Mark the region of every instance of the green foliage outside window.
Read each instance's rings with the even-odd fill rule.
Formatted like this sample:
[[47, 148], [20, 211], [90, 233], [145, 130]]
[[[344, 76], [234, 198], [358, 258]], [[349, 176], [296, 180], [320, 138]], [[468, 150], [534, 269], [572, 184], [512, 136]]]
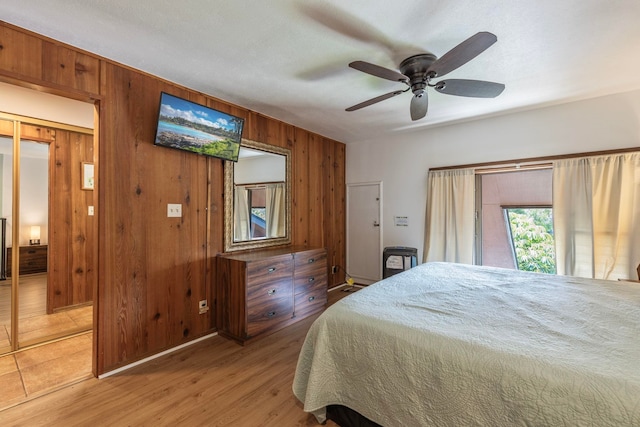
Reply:
[[517, 264], [519, 270], [556, 274], [552, 208], [519, 208], [517, 209], [507, 209], [507, 212]]

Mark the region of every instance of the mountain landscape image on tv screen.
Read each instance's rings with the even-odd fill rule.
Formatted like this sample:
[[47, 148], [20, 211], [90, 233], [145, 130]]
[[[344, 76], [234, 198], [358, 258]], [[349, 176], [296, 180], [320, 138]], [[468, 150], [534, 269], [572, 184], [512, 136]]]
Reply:
[[228, 160], [237, 161], [242, 135], [244, 120], [239, 118], [162, 92], [160, 103], [160, 107], [155, 144], [168, 147], [184, 150]]

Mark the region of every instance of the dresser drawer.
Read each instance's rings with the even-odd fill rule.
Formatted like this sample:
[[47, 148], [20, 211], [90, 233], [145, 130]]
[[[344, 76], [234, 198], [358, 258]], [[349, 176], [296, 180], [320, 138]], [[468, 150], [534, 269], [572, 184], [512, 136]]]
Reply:
[[295, 267], [296, 274], [301, 273], [303, 274], [308, 271], [318, 268], [318, 266], [322, 266], [322, 268], [326, 269], [326, 261], [327, 257], [325, 249], [314, 249], [310, 250], [296, 253], [295, 256]]
[[278, 256], [267, 259], [254, 261], [247, 263], [247, 283], [253, 285], [259, 285], [265, 283], [277, 281], [288, 278], [291, 279], [293, 270], [292, 267], [292, 256], [288, 254], [286, 255]]
[[299, 274], [296, 271], [296, 276], [294, 280], [294, 292], [296, 295], [301, 293], [308, 292], [314, 290], [322, 290], [327, 291], [327, 275], [325, 269], [317, 269], [307, 274]]
[[254, 336], [268, 329], [276, 326], [284, 321], [292, 318], [293, 310], [292, 302], [292, 297], [279, 297], [255, 302], [247, 306], [247, 333], [248, 337]]
[[256, 302], [266, 301], [270, 299], [285, 298], [283, 297], [292, 298], [292, 278], [289, 276], [282, 279], [269, 281], [257, 284], [255, 283], [249, 283], [247, 287], [247, 304], [251, 305]]
[[317, 289], [295, 295], [295, 317], [305, 317], [323, 309], [327, 302], [327, 292], [326, 287], [322, 289]]

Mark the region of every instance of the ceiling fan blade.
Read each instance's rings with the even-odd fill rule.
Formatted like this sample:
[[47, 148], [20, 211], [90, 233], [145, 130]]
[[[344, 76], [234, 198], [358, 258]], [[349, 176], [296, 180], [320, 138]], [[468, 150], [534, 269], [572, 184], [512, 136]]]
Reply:
[[459, 96], [483, 98], [494, 98], [501, 94], [505, 88], [504, 84], [485, 81], [458, 79], [450, 79], [437, 82], [434, 86], [435, 90], [441, 93]]
[[414, 121], [418, 120], [426, 116], [428, 108], [428, 99], [427, 92], [423, 90], [423, 92], [414, 96], [411, 101], [410, 107], [410, 111], [411, 119]]
[[374, 26], [352, 14], [342, 9], [324, 2], [316, 4], [309, 2], [297, 2], [300, 12], [311, 20], [339, 34], [352, 39], [379, 47], [382, 49], [393, 59], [394, 63], [398, 63], [412, 52], [420, 51], [420, 47], [404, 43], [390, 38]]
[[399, 90], [399, 91], [390, 92], [357, 104], [346, 109], [346, 111], [354, 111], [382, 101], [392, 97], [403, 93], [404, 91]]
[[488, 32], [479, 32], [472, 36], [453, 48], [438, 59], [429, 67], [428, 71], [433, 71], [438, 76], [442, 76], [458, 68], [477, 56], [497, 41], [497, 37], [493, 34]]
[[366, 43], [376, 44], [389, 50], [393, 47], [388, 38], [380, 31], [366, 22], [356, 17], [337, 7], [327, 4], [317, 5], [301, 2], [299, 7], [301, 12], [313, 20], [334, 31], [347, 37]]
[[385, 79], [393, 81], [408, 81], [408, 77], [396, 71], [385, 68], [377, 65], [362, 61], [354, 61], [349, 64], [349, 68], [350, 67], [368, 74]]

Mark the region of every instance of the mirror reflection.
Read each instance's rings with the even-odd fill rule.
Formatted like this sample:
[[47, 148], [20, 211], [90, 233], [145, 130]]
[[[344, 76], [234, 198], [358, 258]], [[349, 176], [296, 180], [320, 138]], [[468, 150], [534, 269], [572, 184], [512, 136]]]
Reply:
[[286, 173], [286, 156], [254, 149], [241, 147], [239, 159], [234, 169], [234, 242], [281, 237], [285, 237], [285, 195]]
[[238, 163], [226, 162], [225, 167], [225, 251], [250, 249], [290, 243], [289, 231], [290, 227], [290, 163], [290, 150], [247, 140], [242, 141]]

